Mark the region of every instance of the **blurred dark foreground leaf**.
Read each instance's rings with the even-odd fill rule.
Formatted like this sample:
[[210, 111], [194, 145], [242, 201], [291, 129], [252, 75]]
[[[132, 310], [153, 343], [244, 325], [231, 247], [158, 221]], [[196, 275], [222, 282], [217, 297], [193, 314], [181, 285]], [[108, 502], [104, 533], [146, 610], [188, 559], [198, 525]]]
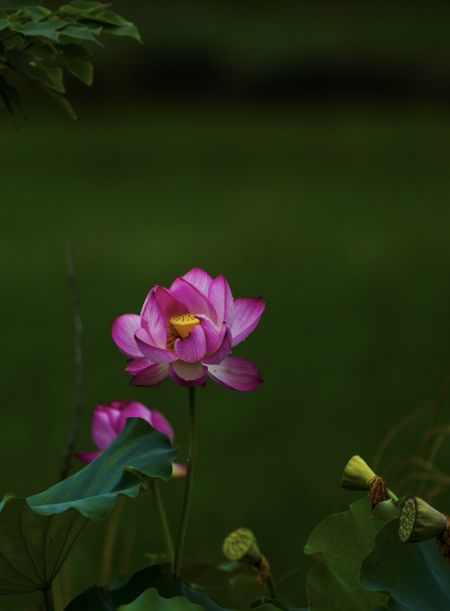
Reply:
[[214, 603], [205, 592], [187, 585], [182, 581], [175, 578], [171, 573], [171, 567], [167, 564], [156, 565], [143, 569], [132, 576], [126, 585], [117, 589], [109, 590], [99, 587], [93, 587], [80, 595], [72, 601], [65, 611], [114, 611], [135, 601], [144, 592], [149, 589], [155, 589], [163, 599], [173, 600], [182, 597], [194, 605], [199, 605], [201, 609], [208, 611], [232, 611]]
[[384, 525], [398, 516], [398, 510], [392, 501], [381, 502], [372, 512], [368, 500], [364, 498], [350, 506], [348, 511], [328, 516], [313, 530], [305, 546], [304, 552], [318, 561], [310, 570], [307, 579], [307, 597], [309, 606], [316, 611], [372, 611], [376, 606], [385, 607], [387, 598], [384, 593], [366, 589], [360, 582], [361, 567], [364, 560], [374, 547], [376, 534]]
[[251, 606], [252, 610], [263, 611], [308, 611], [308, 609], [303, 608], [301, 609], [292, 607], [282, 602], [268, 598], [264, 598], [254, 602]]
[[[153, 565], [134, 574], [124, 586], [110, 590], [100, 587], [93, 587], [80, 595], [71, 602], [65, 611], [137, 611], [144, 609], [192, 611], [199, 608], [208, 611], [234, 611], [241, 608], [249, 611], [255, 607], [264, 611], [301, 611], [289, 607], [278, 601], [262, 599], [252, 604], [248, 601], [250, 595], [254, 593], [254, 588], [247, 583], [244, 588], [233, 592], [232, 597], [236, 597], [236, 604], [231, 607], [221, 606], [211, 599], [210, 592], [224, 596], [223, 590], [230, 586], [230, 577], [245, 574], [234, 570], [229, 571], [202, 563], [188, 562], [185, 573], [195, 577], [195, 585], [202, 583], [201, 587], [195, 587], [175, 578], [171, 573], [170, 564]], [[145, 607], [144, 603], [151, 599], [154, 603], [154, 607], [149, 605]]]
[[442, 611], [450, 608], [450, 567], [438, 553], [436, 541], [430, 540], [419, 543], [400, 544], [398, 534], [398, 521], [396, 520], [383, 527], [377, 535], [374, 549], [362, 564], [361, 583], [367, 588], [374, 591], [389, 592], [390, 598], [387, 607], [388, 611]]
[[148, 486], [146, 478], [170, 479], [172, 471], [172, 463], [177, 453], [165, 436], [151, 428], [144, 420], [128, 419], [124, 432], [97, 459], [70, 477], [40, 494], [25, 498], [6, 496], [0, 505], [0, 594], [15, 594], [48, 589], [68, 555], [72, 546], [89, 520], [97, 521], [107, 516], [114, 506], [119, 495], [135, 497]]
[[191, 586], [203, 591], [219, 605], [238, 610], [248, 610], [253, 601], [267, 595], [267, 588], [258, 577], [258, 572], [248, 565], [240, 563], [231, 563], [226, 567], [188, 560], [183, 562], [183, 575]]
[[155, 589], [148, 589], [133, 602], [128, 605], [126, 605], [119, 607], [118, 611], [198, 611], [202, 611], [202, 607], [191, 602], [186, 598], [180, 596], [169, 599], [162, 598]]

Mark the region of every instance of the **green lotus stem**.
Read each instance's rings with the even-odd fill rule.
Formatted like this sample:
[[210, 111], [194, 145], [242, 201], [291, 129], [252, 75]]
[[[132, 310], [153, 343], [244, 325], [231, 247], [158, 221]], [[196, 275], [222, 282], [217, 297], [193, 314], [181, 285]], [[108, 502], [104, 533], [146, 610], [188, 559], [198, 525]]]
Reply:
[[53, 582], [52, 587], [52, 594], [54, 606], [57, 611], [64, 609], [66, 605], [65, 601], [71, 600], [65, 597], [63, 593], [62, 579], [62, 570], [56, 577]]
[[54, 607], [52, 594], [50, 588], [43, 590], [43, 595], [45, 606], [46, 611], [55, 611], [55, 607]]
[[119, 570], [119, 575], [129, 575], [130, 571], [131, 559], [134, 545], [136, 538], [136, 530], [128, 528], [125, 534], [124, 541], [122, 547]]
[[387, 494], [390, 500], [394, 501], [392, 502], [396, 502], [398, 501], [398, 497], [397, 496], [391, 489], [387, 488], [386, 491]]
[[182, 511], [177, 541], [173, 570], [174, 575], [177, 579], [181, 577], [181, 573], [185, 540], [187, 531], [191, 502], [193, 486], [196, 450], [195, 414], [195, 387], [189, 387], [189, 441], [187, 463], [187, 472]]
[[125, 504], [125, 496], [119, 495], [118, 500], [110, 516], [107, 527], [103, 549], [100, 579], [100, 585], [107, 587], [110, 583], [111, 577], [112, 564], [113, 556], [119, 525]]
[[157, 509], [163, 532], [168, 556], [171, 563], [174, 561], [174, 547], [172, 535], [161, 491], [159, 483], [156, 479], [152, 479], [151, 484], [152, 489]]
[[70, 242], [67, 248], [67, 274], [70, 287], [74, 326], [75, 339], [74, 354], [75, 376], [75, 390], [73, 418], [63, 457], [60, 475], [60, 481], [64, 480], [69, 476], [72, 466], [74, 451], [81, 426], [84, 401], [84, 369], [82, 344], [83, 336], [83, 327], [80, 309], [80, 303], [76, 281], [72, 248]]

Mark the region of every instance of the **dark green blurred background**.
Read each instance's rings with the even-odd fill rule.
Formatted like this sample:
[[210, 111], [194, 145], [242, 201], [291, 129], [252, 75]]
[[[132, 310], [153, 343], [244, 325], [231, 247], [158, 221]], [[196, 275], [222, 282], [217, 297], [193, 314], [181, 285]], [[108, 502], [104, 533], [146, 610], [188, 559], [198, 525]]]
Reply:
[[[268, 306], [260, 327], [236, 353], [259, 362], [266, 382], [256, 393], [240, 394], [210, 385], [199, 393], [199, 464], [188, 544], [188, 555], [220, 561], [222, 540], [229, 530], [241, 525], [253, 528], [278, 577], [295, 567], [300, 568], [281, 589], [294, 603], [304, 603], [304, 580], [309, 561], [301, 553], [309, 531], [328, 511], [343, 508], [352, 497], [337, 491], [343, 463], [356, 451], [370, 460], [381, 438], [398, 420], [431, 402], [450, 364], [450, 174], [450, 36], [450, 8], [444, 4], [353, 4], [149, 3], [116, 1], [116, 8], [139, 24], [145, 44], [110, 40], [106, 50], [99, 50], [96, 86], [85, 91], [70, 83], [71, 95], [82, 121], [76, 125], [32, 91], [27, 101], [28, 118], [17, 130], [5, 115], [1, 117], [1, 228], [2, 408], [0, 489], [20, 494], [35, 493], [55, 481], [71, 420], [73, 399], [73, 327], [65, 267], [67, 241], [73, 244], [85, 333], [86, 405], [79, 448], [90, 449], [90, 413], [96, 402], [134, 398], [164, 411], [174, 424], [182, 448], [186, 442], [187, 392], [168, 382], [154, 389], [132, 388], [124, 371], [125, 361], [110, 340], [110, 322], [118, 314], [138, 311], [152, 284], [165, 284], [194, 265], [227, 275], [236, 296], [264, 295]], [[142, 565], [144, 552], [163, 551], [152, 501], [145, 496], [128, 508], [130, 521], [121, 531], [121, 545], [135, 541], [131, 569]], [[103, 525], [90, 528], [72, 558], [74, 593], [88, 586], [100, 556]], [[176, 480], [164, 487], [171, 517], [176, 522], [183, 484]], [[425, 422], [397, 441], [389, 460], [406, 453]], [[0, 609], [25, 609], [25, 600], [3, 599]], [[145, 526], [135, 533], [136, 515]]]

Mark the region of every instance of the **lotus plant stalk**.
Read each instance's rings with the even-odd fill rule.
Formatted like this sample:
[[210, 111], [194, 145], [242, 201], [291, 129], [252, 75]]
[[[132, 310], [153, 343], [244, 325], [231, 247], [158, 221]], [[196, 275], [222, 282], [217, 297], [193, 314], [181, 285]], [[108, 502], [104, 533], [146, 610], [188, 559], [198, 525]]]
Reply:
[[75, 375], [74, 410], [73, 418], [63, 458], [60, 476], [61, 481], [65, 479], [69, 476], [71, 470], [74, 451], [81, 425], [84, 399], [84, 372], [82, 342], [83, 328], [78, 291], [75, 274], [73, 255], [71, 244], [69, 244], [67, 250], [67, 271], [70, 288], [74, 323], [75, 343], [74, 353]]
[[188, 466], [183, 504], [173, 566], [174, 575], [180, 578], [193, 486], [196, 448], [195, 417], [195, 387], [205, 385], [208, 378], [225, 387], [240, 391], [250, 391], [255, 389], [264, 381], [256, 364], [242, 357], [231, 355], [232, 350], [249, 336], [259, 323], [266, 306], [262, 298], [234, 298], [227, 280], [222, 274], [214, 278], [203, 269], [197, 267], [176, 278], [168, 288], [158, 285], [153, 286], [146, 298], [139, 314], [123, 314], [114, 320], [112, 326], [112, 337], [115, 344], [128, 359], [127, 372], [132, 375], [131, 384], [138, 386], [155, 386], [169, 377], [176, 383], [189, 388], [189, 437]]
[[173, 567], [173, 572], [176, 578], [180, 578], [181, 576], [184, 548], [189, 518], [193, 487], [197, 440], [196, 437], [196, 406], [195, 387], [189, 387], [189, 440], [187, 464], [187, 472], [182, 510], [177, 542]]
[[50, 588], [43, 590], [43, 595], [45, 606], [46, 611], [55, 611], [52, 594]]
[[107, 526], [103, 548], [100, 576], [100, 585], [107, 587], [110, 585], [114, 552], [117, 536], [121, 518], [125, 504], [125, 497], [120, 495], [110, 517]]
[[151, 481], [151, 485], [156, 506], [164, 536], [166, 549], [170, 564], [174, 563], [174, 557], [175, 553], [172, 534], [163, 499], [159, 483], [156, 479]]

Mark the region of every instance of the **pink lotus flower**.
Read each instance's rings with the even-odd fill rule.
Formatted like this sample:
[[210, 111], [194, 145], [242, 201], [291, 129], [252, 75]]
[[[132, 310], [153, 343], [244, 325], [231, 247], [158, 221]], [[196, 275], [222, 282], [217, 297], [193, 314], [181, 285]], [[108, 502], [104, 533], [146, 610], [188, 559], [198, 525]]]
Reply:
[[194, 268], [183, 276], [176, 278], [168, 290], [158, 285], [152, 288], [139, 314], [125, 314], [117, 318], [112, 324], [112, 337], [119, 349], [130, 358], [127, 369], [132, 376], [132, 384], [142, 386], [153, 386], [163, 381], [169, 376], [177, 383], [184, 386], [195, 386], [204, 384], [208, 376], [223, 386], [242, 391], [250, 391], [259, 386], [262, 380], [258, 367], [253, 363], [240, 357], [230, 356], [231, 350], [248, 336], [258, 324], [265, 307], [263, 298], [244, 298], [234, 299], [227, 281], [222, 275], [213, 278], [201, 268]]
[[[92, 438], [98, 449], [95, 451], [77, 453], [77, 457], [86, 464], [90, 463], [118, 437], [122, 431], [128, 418], [140, 418], [148, 422], [153, 428], [167, 436], [172, 444], [174, 443], [174, 432], [168, 420], [163, 414], [156, 410], [151, 410], [139, 402], [113, 401], [107, 405], [97, 405], [92, 415], [92, 421], [91, 432]], [[177, 477], [181, 477], [186, 475], [186, 466], [174, 463], [172, 476]]]

